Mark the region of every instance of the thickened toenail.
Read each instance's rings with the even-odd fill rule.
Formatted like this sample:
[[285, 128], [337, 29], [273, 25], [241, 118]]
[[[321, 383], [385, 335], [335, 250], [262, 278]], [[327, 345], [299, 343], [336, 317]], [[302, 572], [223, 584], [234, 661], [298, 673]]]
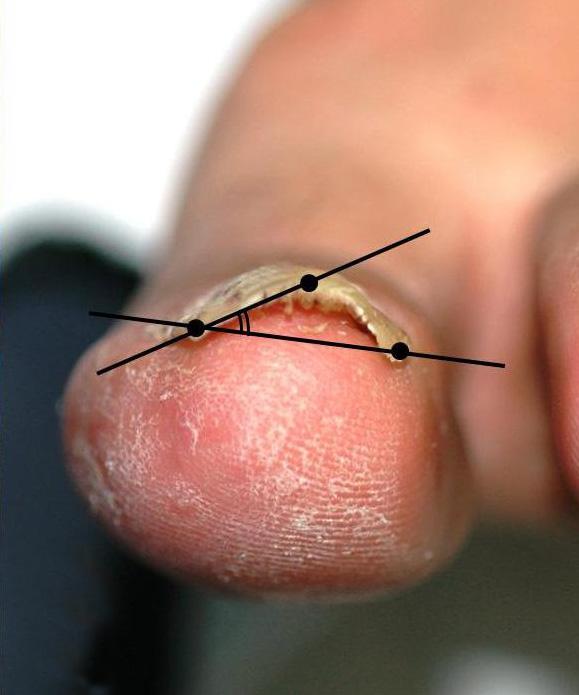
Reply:
[[[279, 299], [288, 314], [292, 313], [294, 304], [304, 309], [316, 309], [323, 312], [344, 312], [348, 314], [374, 336], [379, 347], [391, 350], [385, 356], [393, 362], [404, 359], [409, 353], [408, 336], [373, 305], [361, 289], [340, 275], [325, 278], [321, 283], [316, 276], [321, 270], [280, 263], [275, 265], [260, 267], [229, 280], [189, 306], [180, 321], [187, 322], [190, 337], [195, 338], [207, 335], [206, 325], [225, 315], [240, 314], [239, 321], [244, 307], [263, 300], [293, 286], [298, 286], [304, 291], [285, 295]], [[177, 335], [174, 328], [155, 328], [157, 336], [167, 338]], [[244, 330], [240, 322], [240, 330]]]

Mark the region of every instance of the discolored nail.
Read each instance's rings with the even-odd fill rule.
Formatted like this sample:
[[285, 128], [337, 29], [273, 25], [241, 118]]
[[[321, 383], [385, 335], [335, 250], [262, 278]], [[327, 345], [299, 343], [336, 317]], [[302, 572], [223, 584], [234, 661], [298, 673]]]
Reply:
[[[206, 324], [228, 315], [243, 311], [244, 307], [272, 296], [292, 286], [301, 284], [307, 289], [299, 289], [271, 302], [283, 302], [287, 314], [291, 315], [295, 303], [306, 310], [313, 309], [326, 313], [333, 312], [345, 312], [374, 337], [379, 347], [389, 349], [396, 343], [410, 344], [406, 333], [375, 307], [362, 289], [339, 274], [324, 278], [315, 284], [313, 280], [324, 271], [314, 268], [281, 263], [273, 265], [262, 266], [244, 273], [223, 283], [185, 308], [184, 313], [178, 320], [184, 322], [199, 320]], [[173, 327], [154, 327], [158, 338], [170, 338], [181, 330]], [[190, 337], [196, 341], [206, 338], [205, 333], [199, 337]], [[392, 355], [386, 354], [387, 359], [397, 362]], [[251, 311], [260, 311], [261, 307]]]

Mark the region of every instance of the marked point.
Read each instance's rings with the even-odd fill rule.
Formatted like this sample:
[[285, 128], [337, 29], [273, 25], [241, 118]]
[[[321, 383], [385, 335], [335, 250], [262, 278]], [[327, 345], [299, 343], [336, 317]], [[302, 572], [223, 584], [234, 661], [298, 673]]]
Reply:
[[199, 319], [194, 319], [188, 322], [188, 332], [190, 336], [194, 337], [198, 337], [202, 336], [205, 331], [205, 326], [204, 322]]
[[407, 344], [403, 342], [398, 342], [393, 344], [391, 348], [391, 353], [393, 357], [397, 360], [403, 360], [407, 358], [409, 354], [409, 348]]
[[309, 292], [313, 292], [317, 288], [318, 284], [318, 279], [314, 275], [310, 274], [305, 274], [300, 281], [300, 286], [304, 291]]

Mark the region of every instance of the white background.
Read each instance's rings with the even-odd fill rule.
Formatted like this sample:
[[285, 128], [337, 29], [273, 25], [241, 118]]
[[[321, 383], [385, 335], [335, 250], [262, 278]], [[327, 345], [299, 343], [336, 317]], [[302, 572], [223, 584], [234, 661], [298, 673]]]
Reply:
[[172, 197], [179, 174], [203, 132], [207, 118], [224, 82], [260, 29], [291, 4], [286, 0], [213, 0], [207, 3], [194, 0], [98, 0], [4, 0], [2, 28], [3, 135], [2, 140], [2, 229], [4, 258], [30, 233], [30, 220], [37, 220], [41, 226], [54, 219], [53, 231], [58, 232], [60, 218], [73, 221], [67, 226], [130, 259], [144, 260], [152, 251], [172, 210]]

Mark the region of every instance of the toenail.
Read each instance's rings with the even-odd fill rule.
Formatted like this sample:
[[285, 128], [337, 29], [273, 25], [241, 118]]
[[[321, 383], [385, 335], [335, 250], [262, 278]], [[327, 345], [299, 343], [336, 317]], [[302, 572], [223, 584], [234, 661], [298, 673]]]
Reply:
[[[403, 360], [408, 354], [409, 339], [405, 332], [374, 306], [361, 288], [339, 274], [318, 281], [317, 277], [321, 270], [280, 263], [253, 269], [225, 282], [195, 302], [187, 306], [179, 321], [188, 323], [191, 337], [198, 338], [208, 335], [201, 328], [220, 317], [239, 312], [242, 326], [241, 314], [245, 307], [293, 286], [299, 287], [295, 291], [274, 301], [283, 303], [286, 313], [292, 314], [294, 303], [305, 309], [315, 308], [323, 312], [345, 312], [374, 337], [379, 347], [390, 349], [393, 345], [397, 345], [396, 352], [385, 356], [393, 362]], [[156, 334], [161, 338], [170, 338], [177, 334], [173, 327], [155, 327]]]

